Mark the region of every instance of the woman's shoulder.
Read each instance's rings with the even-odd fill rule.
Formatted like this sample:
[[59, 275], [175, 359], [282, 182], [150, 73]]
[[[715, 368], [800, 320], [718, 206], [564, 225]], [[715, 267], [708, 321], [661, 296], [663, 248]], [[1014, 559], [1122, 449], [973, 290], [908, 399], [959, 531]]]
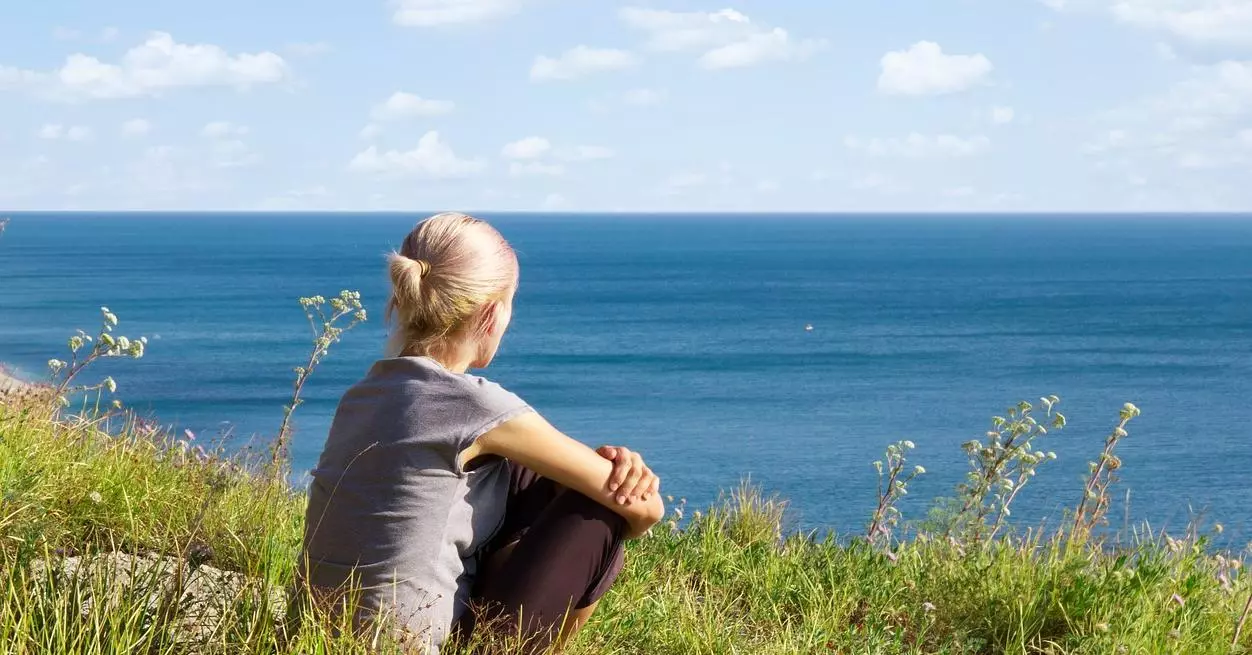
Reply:
[[504, 409], [526, 405], [518, 396], [501, 385], [483, 376], [467, 373], [453, 373], [428, 357], [393, 357], [377, 360], [367, 374], [356, 386], [375, 392], [386, 389], [447, 402], [462, 401], [488, 409]]

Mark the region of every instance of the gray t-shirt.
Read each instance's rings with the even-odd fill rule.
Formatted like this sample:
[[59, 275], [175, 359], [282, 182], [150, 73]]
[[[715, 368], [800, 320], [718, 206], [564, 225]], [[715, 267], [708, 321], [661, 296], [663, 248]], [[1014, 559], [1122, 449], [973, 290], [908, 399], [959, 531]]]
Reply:
[[304, 541], [309, 583], [324, 588], [340, 588], [351, 579], [354, 590], [359, 585], [365, 617], [378, 611], [405, 626], [422, 641], [437, 648], [466, 607], [476, 568], [476, 556], [502, 524], [510, 479], [503, 460], [496, 459], [467, 472], [458, 464], [458, 455], [479, 436], [510, 419], [530, 411], [525, 402], [498, 385], [477, 376], [452, 373], [427, 357], [396, 357], [377, 361], [363, 380], [351, 387], [340, 401], [317, 467], [312, 471]]

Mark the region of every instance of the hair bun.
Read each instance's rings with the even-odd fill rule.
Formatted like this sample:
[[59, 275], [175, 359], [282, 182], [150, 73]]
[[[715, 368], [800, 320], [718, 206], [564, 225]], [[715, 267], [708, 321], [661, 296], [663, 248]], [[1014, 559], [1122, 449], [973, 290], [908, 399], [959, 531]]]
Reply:
[[423, 279], [431, 272], [431, 266], [429, 262], [423, 259], [412, 259], [418, 266], [420, 270], [419, 275], [419, 279]]

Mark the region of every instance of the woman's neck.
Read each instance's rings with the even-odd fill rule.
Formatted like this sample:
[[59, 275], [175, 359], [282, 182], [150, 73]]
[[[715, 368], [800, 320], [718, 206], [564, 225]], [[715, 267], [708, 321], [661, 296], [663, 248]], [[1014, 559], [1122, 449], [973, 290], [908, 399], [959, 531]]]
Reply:
[[450, 372], [459, 374], [466, 373], [477, 359], [477, 348], [470, 344], [456, 344], [425, 355]]

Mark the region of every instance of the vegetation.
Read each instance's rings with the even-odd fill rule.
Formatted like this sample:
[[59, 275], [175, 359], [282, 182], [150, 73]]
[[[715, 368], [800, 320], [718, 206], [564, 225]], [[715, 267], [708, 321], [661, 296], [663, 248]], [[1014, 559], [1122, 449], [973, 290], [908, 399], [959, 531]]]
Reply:
[[[1011, 503], [1051, 455], [1033, 447], [1048, 431], [1065, 425], [1055, 397], [1046, 397], [1039, 410], [1023, 402], [994, 420], [984, 439], [964, 444], [971, 468], [944, 520], [903, 540], [897, 501], [922, 469], [905, 461], [912, 442], [893, 443], [881, 463], [878, 503], [867, 508], [868, 530], [863, 537], [781, 533], [784, 504], [744, 486], [713, 506], [684, 518], [682, 502], [652, 534], [630, 544], [628, 568], [569, 650], [574, 653], [1177, 653], [1252, 653], [1247, 629], [1252, 587], [1240, 557], [1209, 551], [1205, 535], [1136, 534], [1129, 546], [1104, 543], [1099, 529], [1120, 462], [1114, 451], [1138, 410], [1127, 404], [1082, 489], [1075, 489], [1074, 519], [1053, 531], [1014, 532], [1009, 520]], [[102, 331], [93, 338], [81, 332], [70, 339], [71, 361], [53, 361], [55, 395], [82, 402], [29, 399], [0, 403], [0, 573], [8, 584], [0, 603], [0, 653], [332, 653], [405, 652], [406, 646], [381, 633], [353, 636], [340, 619], [291, 592], [303, 528], [303, 493], [288, 485], [285, 466], [287, 426], [305, 380], [343, 332], [365, 319], [357, 294], [346, 291], [328, 302], [322, 297], [300, 299], [313, 331], [313, 356], [296, 373], [293, 396], [271, 449], [251, 459], [160, 430], [113, 403], [114, 382], [72, 383], [96, 357], [143, 355], [143, 341], [114, 336], [117, 318], [105, 308]]]

